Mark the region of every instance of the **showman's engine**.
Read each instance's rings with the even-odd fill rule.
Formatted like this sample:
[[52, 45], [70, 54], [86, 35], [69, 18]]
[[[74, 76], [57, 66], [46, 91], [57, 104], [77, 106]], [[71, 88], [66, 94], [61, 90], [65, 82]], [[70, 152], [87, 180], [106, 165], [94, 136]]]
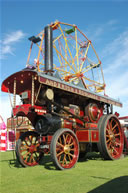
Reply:
[[[23, 133], [17, 141], [16, 144], [16, 155], [18, 160], [24, 167], [37, 165], [45, 154], [50, 154], [56, 168], [63, 170], [72, 168], [77, 162], [79, 158], [83, 158], [89, 150], [99, 152], [104, 159], [115, 160], [121, 158], [123, 154], [128, 155], [128, 139], [126, 135], [128, 127], [122, 127], [117, 114], [113, 112], [113, 105], [120, 107], [123, 107], [120, 102], [109, 97], [105, 93], [105, 84], [101, 62], [91, 42], [83, 32], [75, 25], [68, 24], [57, 21], [45, 27], [37, 36], [33, 36], [29, 38], [31, 42], [30, 50], [28, 56], [26, 68], [13, 74], [3, 81], [2, 86], [2, 92], [13, 93], [13, 99], [12, 120], [18, 119], [18, 117], [27, 117], [30, 121], [33, 127], [33, 129]], [[20, 96], [22, 104], [18, 105], [16, 103], [16, 95]], [[36, 49], [32, 49], [35, 45]]]

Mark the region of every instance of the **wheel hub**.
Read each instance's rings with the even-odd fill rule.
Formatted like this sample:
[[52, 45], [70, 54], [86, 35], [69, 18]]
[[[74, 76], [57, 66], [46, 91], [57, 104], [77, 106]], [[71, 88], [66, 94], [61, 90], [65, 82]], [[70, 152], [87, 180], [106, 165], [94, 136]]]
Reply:
[[29, 152], [32, 153], [36, 151], [36, 149], [35, 145], [31, 145], [29, 148]]
[[114, 135], [112, 133], [110, 136], [111, 141], [112, 140], [114, 139]]
[[65, 145], [64, 148], [64, 153], [68, 154], [70, 151], [70, 147], [67, 145]]
[[113, 132], [110, 132], [109, 137], [110, 139], [114, 144], [115, 140], [115, 136]]

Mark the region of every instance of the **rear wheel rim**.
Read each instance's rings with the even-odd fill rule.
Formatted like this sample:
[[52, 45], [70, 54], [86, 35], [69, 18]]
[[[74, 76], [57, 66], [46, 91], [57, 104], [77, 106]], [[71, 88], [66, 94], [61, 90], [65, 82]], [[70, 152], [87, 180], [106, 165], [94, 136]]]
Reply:
[[108, 119], [106, 126], [105, 132], [106, 142], [106, 148], [109, 154], [112, 158], [113, 159], [117, 159], [121, 156], [123, 149], [123, 135], [118, 119], [114, 117], [110, 117], [112, 118]]

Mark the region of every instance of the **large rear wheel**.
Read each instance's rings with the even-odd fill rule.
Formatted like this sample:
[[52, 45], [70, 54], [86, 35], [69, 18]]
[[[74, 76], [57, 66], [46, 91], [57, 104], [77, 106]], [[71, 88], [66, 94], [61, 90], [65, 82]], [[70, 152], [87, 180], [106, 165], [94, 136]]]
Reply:
[[77, 138], [75, 134], [72, 130], [68, 129], [61, 129], [57, 130], [52, 139], [50, 149], [51, 156], [53, 160], [53, 162], [57, 169], [63, 170], [66, 169], [71, 169], [77, 163], [79, 155], [79, 144]]
[[119, 159], [122, 156], [124, 144], [124, 137], [123, 130], [121, 128], [120, 123], [117, 117], [116, 116], [111, 114], [112, 115], [107, 115], [103, 116], [99, 122], [99, 145], [98, 143], [99, 150], [101, 154], [104, 158], [104, 159], [113, 160]]

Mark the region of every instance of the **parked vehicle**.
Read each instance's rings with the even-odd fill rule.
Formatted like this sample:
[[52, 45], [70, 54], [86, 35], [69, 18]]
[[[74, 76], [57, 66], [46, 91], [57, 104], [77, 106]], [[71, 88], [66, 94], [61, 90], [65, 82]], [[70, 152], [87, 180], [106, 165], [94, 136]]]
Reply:
[[[119, 119], [113, 111], [113, 105], [122, 107], [122, 103], [105, 95], [105, 84], [100, 60], [91, 42], [79, 29], [76, 25], [71, 25], [56, 21], [56, 22], [46, 26], [44, 30], [36, 36], [29, 38], [31, 45], [26, 68], [13, 74], [3, 81], [2, 86], [2, 91], [11, 93], [14, 95], [13, 102], [13, 116], [16, 117], [21, 116], [26, 117], [30, 120], [34, 130], [32, 131], [28, 131], [21, 135], [17, 142], [16, 149], [17, 158], [24, 167], [37, 165], [46, 153], [50, 153], [51, 156], [56, 168], [63, 170], [72, 168], [77, 162], [79, 157], [84, 157], [88, 150], [100, 152], [104, 159], [115, 160], [120, 158], [124, 152], [128, 152], [128, 140], [126, 134], [121, 126]], [[30, 64], [30, 57], [33, 45], [37, 45], [39, 50], [37, 58], [36, 57], [34, 65]], [[16, 106], [16, 94], [21, 97], [22, 104]], [[102, 82], [98, 81], [97, 70], [100, 70], [100, 79]], [[97, 59], [96, 63], [91, 61]], [[102, 91], [102, 95], [98, 93]], [[40, 59], [42, 55], [42, 60]]]

